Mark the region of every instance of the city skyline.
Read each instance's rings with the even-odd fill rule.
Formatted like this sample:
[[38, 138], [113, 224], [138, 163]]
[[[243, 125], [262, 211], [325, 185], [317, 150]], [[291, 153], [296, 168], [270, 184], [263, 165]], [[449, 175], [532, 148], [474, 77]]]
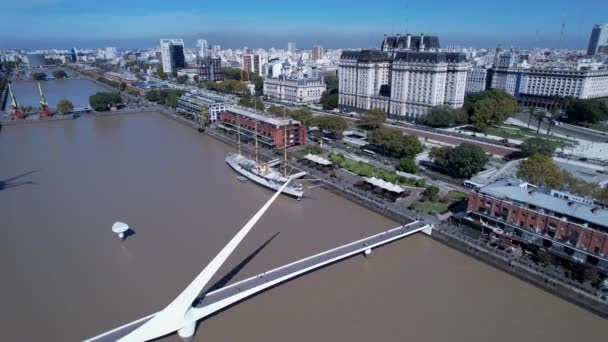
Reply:
[[5, 4], [5, 17], [0, 23], [0, 29], [7, 34], [0, 44], [3, 49], [19, 49], [68, 48], [75, 45], [87, 48], [108, 45], [124, 48], [141, 48], [157, 46], [159, 37], [184, 38], [186, 47], [194, 47], [196, 39], [203, 37], [211, 44], [219, 44], [228, 48], [252, 47], [259, 48], [285, 48], [288, 41], [295, 41], [298, 47], [305, 48], [320, 45], [326, 48], [378, 47], [378, 35], [396, 33], [421, 33], [440, 36], [442, 46], [454, 45], [490, 48], [500, 44], [504, 46], [585, 49], [593, 25], [608, 21], [603, 14], [608, 11], [608, 3], [594, 0], [586, 0], [574, 7], [572, 1], [539, 1], [531, 4], [522, 0], [511, 1], [507, 8], [476, 0], [470, 0], [463, 6], [452, 8], [453, 4], [445, 0], [435, 0], [433, 6], [420, 2], [384, 0], [375, 2], [371, 8], [367, 6], [354, 6], [344, 1], [324, 2], [312, 0], [306, 6], [296, 3], [287, 3], [274, 0], [244, 4], [233, 1], [201, 4], [190, 0], [182, 1], [179, 8], [173, 3], [151, 4], [140, 0], [124, 3], [112, 0], [101, 3], [90, 3], [59, 0], [27, 0]]

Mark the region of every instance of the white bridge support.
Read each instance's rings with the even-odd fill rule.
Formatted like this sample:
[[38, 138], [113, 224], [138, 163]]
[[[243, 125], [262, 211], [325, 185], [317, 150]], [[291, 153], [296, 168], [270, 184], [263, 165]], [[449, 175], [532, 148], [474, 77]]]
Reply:
[[252, 228], [289, 183], [289, 179], [270, 199], [241, 229], [201, 272], [188, 286], [184, 291], [180, 294], [165, 308], [143, 324], [127, 335], [118, 340], [124, 342], [138, 342], [152, 340], [167, 335], [176, 331], [180, 331], [185, 337], [189, 337], [193, 335], [196, 321], [191, 319], [189, 313], [192, 309], [192, 304], [202, 291], [209, 281], [245, 237]]

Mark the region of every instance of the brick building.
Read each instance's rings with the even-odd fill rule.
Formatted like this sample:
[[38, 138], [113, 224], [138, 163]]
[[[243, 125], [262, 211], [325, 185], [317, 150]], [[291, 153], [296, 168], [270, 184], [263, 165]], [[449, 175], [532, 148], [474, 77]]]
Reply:
[[608, 210], [593, 205], [592, 201], [561, 192], [538, 188], [530, 184], [504, 180], [485, 186], [469, 194], [467, 213], [467, 220], [480, 224], [491, 229], [499, 235], [503, 235], [515, 241], [529, 245], [535, 245], [544, 249], [553, 254], [582, 263], [588, 263], [606, 271], [608, 267]]
[[287, 119], [273, 117], [241, 108], [231, 108], [220, 113], [220, 128], [229, 132], [234, 133], [238, 130], [246, 137], [253, 138], [257, 123], [257, 128], [258, 142], [263, 145], [270, 148], [281, 148], [286, 145], [288, 147], [306, 144], [306, 128], [299, 121], [287, 118]]

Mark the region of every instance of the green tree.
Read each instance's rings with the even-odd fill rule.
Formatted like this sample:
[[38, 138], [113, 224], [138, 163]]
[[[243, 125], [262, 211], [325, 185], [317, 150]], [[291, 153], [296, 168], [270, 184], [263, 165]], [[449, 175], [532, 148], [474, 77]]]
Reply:
[[32, 73], [31, 76], [32, 79], [37, 81], [46, 80], [47, 76], [46, 73], [42, 72], [34, 72], [36, 73]]
[[57, 69], [52, 72], [53, 77], [57, 79], [61, 79], [69, 77], [66, 71], [62, 69]]
[[109, 110], [111, 106], [117, 105], [122, 103], [122, 99], [119, 93], [99, 92], [89, 97], [89, 102], [92, 108], [97, 111], [105, 111]]
[[127, 84], [124, 82], [120, 82], [119, 86], [119, 90], [121, 91], [125, 91], [126, 87], [127, 89]]
[[290, 116], [290, 117], [301, 122], [302, 124], [306, 126], [310, 126], [313, 121], [313, 116], [311, 111], [307, 109], [297, 109], [286, 114]]
[[376, 108], [368, 110], [362, 115], [359, 125], [367, 129], [373, 130], [378, 128], [382, 126], [387, 117], [386, 113], [382, 109]]
[[56, 107], [57, 111], [61, 113], [68, 113], [72, 111], [73, 111], [74, 108], [73, 103], [66, 99], [63, 99], [59, 101]]
[[165, 73], [163, 69], [162, 64], [157, 65], [156, 74], [161, 80], [165, 80], [167, 79], [167, 75]]
[[518, 177], [528, 182], [539, 186], [543, 186], [551, 188], [562, 188], [564, 185], [564, 176], [560, 169], [553, 161], [551, 157], [541, 154], [536, 154], [520, 162], [517, 169], [517, 177]]
[[284, 111], [285, 110], [287, 115], [289, 115], [290, 114], [288, 110], [287, 110], [282, 107], [274, 105], [271, 105], [268, 109], [267, 111], [272, 114], [275, 115], [283, 115]]
[[415, 156], [423, 151], [423, 147], [419, 140], [414, 135], [404, 135], [400, 130], [387, 128], [380, 128], [368, 134], [368, 141], [382, 150], [385, 154], [389, 154], [397, 157], [414, 158]]
[[565, 100], [565, 117], [566, 121], [579, 124], [582, 123], [596, 123], [600, 121], [608, 119], [608, 106], [605, 102], [597, 100], [583, 99], [569, 98]]
[[327, 90], [338, 90], [339, 85], [339, 81], [338, 77], [334, 76], [325, 76], [324, 79], [324, 81], [326, 85]]
[[237, 68], [233, 68], [227, 67], [222, 69], [222, 71], [224, 75], [224, 79], [229, 80], [236, 80], [241, 81], [242, 70]]
[[519, 105], [514, 97], [501, 90], [492, 89], [481, 92], [467, 95], [464, 102], [463, 110], [468, 118], [469, 122], [479, 129], [483, 130], [492, 125], [499, 124], [514, 114], [519, 111]]
[[244, 96], [239, 100], [238, 105], [246, 107], [253, 108], [259, 111], [264, 111], [265, 109], [265, 105], [261, 97], [258, 97]]
[[186, 75], [182, 75], [177, 77], [176, 82], [179, 84], [186, 84], [188, 80], [188, 76]]
[[443, 106], [437, 106], [431, 109], [426, 115], [423, 120], [424, 124], [431, 127], [449, 127], [461, 121], [461, 112], [451, 107], [441, 105]]
[[250, 73], [250, 78], [251, 82], [253, 82], [255, 86], [255, 95], [258, 96], [262, 96], [263, 94], [263, 78], [256, 73]]
[[525, 140], [520, 146], [522, 153], [526, 156], [531, 156], [535, 154], [542, 154], [552, 156], [558, 146], [558, 143], [552, 140], [545, 139], [537, 137], [533, 137]]
[[399, 162], [399, 167], [398, 165], [399, 170], [408, 173], [415, 174], [418, 170], [418, 168], [414, 160], [405, 158], [401, 158]]
[[338, 107], [339, 101], [339, 97], [338, 90], [336, 89], [331, 89], [333, 90], [328, 90], [323, 92], [320, 100], [322, 105], [323, 109], [330, 110], [332, 110]]
[[440, 147], [432, 147], [430, 152], [429, 155], [433, 160], [436, 164], [444, 168], [447, 166], [448, 155], [452, 149], [452, 147], [444, 146]]
[[314, 117], [312, 121], [311, 120], [311, 125], [314, 125], [323, 130], [326, 130], [336, 135], [337, 136], [341, 136], [343, 132], [347, 129], [348, 126], [346, 121], [341, 117], [330, 115], [321, 115], [323, 116]]
[[484, 166], [489, 160], [489, 158], [483, 150], [477, 145], [467, 143], [463, 143], [449, 150], [447, 154], [446, 167], [453, 176], [460, 178], [469, 178], [474, 175], [483, 170]]
[[437, 201], [439, 198], [439, 193], [440, 189], [438, 187], [434, 186], [428, 186], [421, 194], [424, 200], [430, 201], [433, 202]]
[[160, 99], [159, 91], [154, 89], [150, 90], [145, 93], [145, 98], [149, 101], [158, 102]]

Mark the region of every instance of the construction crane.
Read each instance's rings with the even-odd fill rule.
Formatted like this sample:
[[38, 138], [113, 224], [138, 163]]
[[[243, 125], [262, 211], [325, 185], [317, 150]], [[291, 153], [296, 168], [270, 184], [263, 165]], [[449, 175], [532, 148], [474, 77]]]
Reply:
[[50, 115], [48, 108], [48, 104], [43, 94], [40, 81], [38, 81], [38, 85], [40, 98], [39, 104], [40, 102], [40, 117], [49, 117]]
[[11, 98], [11, 105], [12, 109], [11, 118], [13, 120], [17, 120], [22, 119], [24, 118], [23, 114], [20, 109], [17, 101], [12, 91], [11, 84], [11, 82], [8, 82], [8, 86], [9, 94]]

